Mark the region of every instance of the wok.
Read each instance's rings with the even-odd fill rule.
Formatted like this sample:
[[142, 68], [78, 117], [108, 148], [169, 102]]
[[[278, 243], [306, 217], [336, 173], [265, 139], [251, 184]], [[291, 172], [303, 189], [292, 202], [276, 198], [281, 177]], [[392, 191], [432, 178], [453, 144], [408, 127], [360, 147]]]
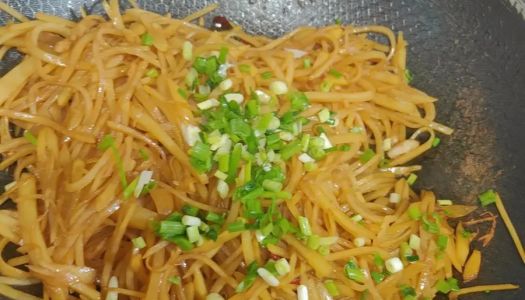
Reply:
[[[518, 232], [525, 238], [525, 211], [522, 204], [525, 193], [525, 151], [521, 149], [525, 142], [525, 4], [522, 0], [467, 0], [455, 1], [421, 0], [388, 1], [378, 0], [221, 0], [219, 9], [208, 16], [208, 24], [212, 16], [223, 15], [242, 26], [250, 32], [275, 37], [283, 34], [300, 25], [323, 25], [333, 23], [336, 18], [345, 23], [386, 25], [397, 31], [403, 31], [409, 43], [408, 65], [415, 76], [413, 83], [416, 87], [438, 98], [438, 120], [456, 129], [454, 135], [442, 139], [442, 144], [423, 159], [424, 169], [418, 181], [418, 188], [434, 189], [440, 197], [470, 203], [477, 201], [475, 196], [489, 188], [495, 188], [501, 195]], [[468, 285], [498, 283], [525, 283], [525, 269], [501, 220], [496, 230], [495, 240], [484, 250], [480, 277]], [[83, 4], [88, 12], [98, 13], [102, 11], [99, 1], [87, 0], [9, 0], [5, 2], [29, 16], [40, 11], [75, 19]], [[179, 17], [184, 16], [215, 1], [183, 0], [139, 1], [139, 5], [146, 9]], [[514, 291], [466, 296], [462, 299], [525, 299], [524, 288]], [[2, 75], [18, 61], [16, 54], [10, 52], [0, 64]], [[8, 15], [0, 14], [0, 24], [9, 20]], [[3, 174], [0, 183], [7, 182], [7, 175]]]

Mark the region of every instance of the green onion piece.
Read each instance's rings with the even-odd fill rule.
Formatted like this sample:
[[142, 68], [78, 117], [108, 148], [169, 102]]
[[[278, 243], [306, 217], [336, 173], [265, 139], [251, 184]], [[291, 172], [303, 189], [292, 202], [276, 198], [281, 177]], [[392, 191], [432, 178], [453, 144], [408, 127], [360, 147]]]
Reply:
[[239, 64], [239, 69], [241, 73], [249, 74], [251, 70], [251, 66], [246, 64], [241, 64], [240, 66]]
[[300, 153], [302, 149], [301, 141], [299, 140], [294, 140], [283, 148], [281, 149], [280, 154], [282, 159], [286, 161], [295, 155]]
[[228, 55], [229, 49], [226, 47], [221, 47], [219, 54], [218, 61], [221, 64], [225, 64]]
[[342, 77], [342, 73], [341, 73], [335, 69], [330, 69], [328, 73], [334, 77], [336, 78], [340, 78]]
[[267, 179], [265, 180], [264, 180], [262, 184], [263, 188], [269, 191], [276, 192], [282, 190], [283, 184], [280, 182], [272, 180]]
[[234, 222], [227, 225], [227, 230], [230, 232], [238, 232], [246, 230], [246, 226], [244, 222], [242, 220], [238, 220]]
[[206, 72], [207, 59], [204, 57], [197, 57], [194, 62], [193, 64], [193, 68], [199, 73], [201, 74]]
[[179, 87], [177, 91], [178, 93], [182, 98], [187, 99], [188, 97], [187, 93], [184, 89], [180, 88]]
[[244, 121], [245, 120], [235, 118], [235, 119], [230, 120], [230, 126], [231, 134], [233, 134], [244, 139], [246, 139], [252, 132], [250, 125]]
[[180, 285], [181, 283], [181, 277], [179, 276], [173, 276], [168, 279], [169, 282], [176, 285]]
[[458, 280], [452, 277], [450, 278], [448, 278], [447, 281], [450, 287], [451, 291], [459, 291], [460, 289], [458, 284]]
[[438, 226], [437, 222], [431, 222], [426, 215], [424, 215], [422, 216], [423, 228], [424, 230], [430, 233], [437, 234], [440, 232], [439, 225]]
[[417, 255], [408, 255], [410, 256], [406, 256], [406, 260], [411, 263], [413, 263], [419, 261], [419, 256]]
[[218, 156], [218, 169], [222, 172], [227, 173], [229, 169], [229, 163], [230, 155], [226, 153], [224, 153], [219, 155]]
[[309, 58], [305, 58], [303, 61], [303, 65], [304, 69], [309, 69], [312, 65], [312, 60]]
[[388, 159], [386, 159], [384, 158], [380, 160], [379, 165], [380, 168], [388, 168], [390, 164], [390, 160]]
[[335, 297], [340, 295], [339, 291], [334, 281], [332, 280], [325, 280], [324, 282], [324, 286], [329, 294], [330, 296]]
[[143, 188], [140, 193], [140, 197], [142, 197], [146, 195], [152, 190], [156, 187], [157, 183], [156, 181], [152, 180], [151, 179], [148, 183], [143, 186]]
[[273, 223], [269, 223], [260, 230], [263, 235], [266, 236], [270, 235], [272, 233], [273, 229]]
[[181, 223], [182, 222], [172, 221], [168, 221], [164, 220], [159, 223], [159, 226], [157, 232], [160, 237], [164, 239], [167, 239], [175, 236], [180, 235], [185, 233], [186, 226]]
[[471, 237], [473, 233], [474, 232], [469, 231], [465, 229], [463, 229], [463, 231], [461, 233], [462, 237], [467, 239]]
[[222, 224], [224, 223], [224, 216], [213, 212], [209, 212], [206, 217], [205, 219], [210, 222], [221, 225]]
[[415, 289], [407, 285], [400, 285], [399, 290], [400, 288], [400, 292], [403, 297], [412, 296], [414, 296], [415, 298], [416, 294]]
[[240, 293], [244, 291], [252, 286], [257, 277], [257, 273], [258, 265], [256, 261], [254, 261], [248, 265], [247, 269], [247, 273], [245, 277], [241, 282], [236, 288], [236, 293]]
[[406, 82], [410, 84], [413, 80], [413, 76], [412, 72], [408, 69], [405, 69], [405, 76]]
[[307, 247], [313, 250], [317, 250], [320, 246], [320, 237], [317, 235], [313, 234], [308, 237], [307, 243]]
[[29, 141], [31, 144], [36, 146], [37, 144], [37, 139], [31, 132], [26, 130], [23, 135], [25, 139]]
[[321, 247], [320, 245], [317, 251], [323, 256], [327, 256], [326, 255], [330, 254], [330, 250], [329, 246], [325, 245], [321, 245]]
[[157, 78], [159, 75], [159, 71], [158, 73], [157, 69], [153, 68], [149, 70], [148, 70], [145, 75], [150, 78]]
[[402, 242], [400, 246], [400, 253], [401, 257], [405, 257], [409, 256], [413, 254], [413, 252], [412, 248], [410, 248], [407, 242]]
[[168, 240], [179, 246], [181, 250], [186, 251], [192, 250], [194, 246], [186, 237], [182, 236], [178, 236], [171, 238]]
[[452, 277], [445, 280], [441, 279], [437, 282], [435, 286], [436, 290], [442, 293], [446, 294], [450, 292], [451, 291], [457, 291], [459, 290], [458, 283], [457, 279], [456, 279]]
[[[110, 135], [105, 135], [102, 139], [97, 146], [99, 150], [105, 151], [106, 150], [112, 147], [114, 147], [114, 142], [115, 144], [114, 138]], [[25, 134], [24, 135], [25, 137]]]
[[267, 80], [265, 79], [269, 79], [273, 77], [273, 73], [269, 71], [265, 71], [267, 72], [263, 72], [261, 75], [261, 78]]
[[141, 236], [137, 237], [132, 239], [132, 243], [134, 247], [134, 248], [138, 249], [142, 249], [146, 247], [146, 243], [143, 237]]
[[432, 142], [432, 147], [436, 147], [440, 144], [441, 140], [439, 137], [435, 137]]
[[315, 171], [317, 168], [317, 164], [314, 162], [308, 162], [303, 165], [305, 170], [305, 171], [310, 172]]
[[345, 275], [350, 279], [360, 283], [363, 283], [365, 279], [365, 275], [363, 271], [357, 266], [355, 262], [350, 260], [351, 261], [348, 261], [344, 268]]
[[371, 274], [370, 275], [376, 284], [378, 284], [384, 280], [386, 274], [374, 271], [373, 271], [369, 273]]
[[308, 98], [304, 93], [300, 92], [296, 91], [298, 92], [291, 92], [288, 96], [288, 98], [291, 103], [291, 107], [292, 111], [303, 111], [308, 107], [310, 103]]
[[173, 213], [166, 218], [165, 221], [172, 221], [181, 222], [183, 215], [179, 212], [175, 212]]
[[188, 238], [189, 242], [193, 243], [197, 242], [200, 238], [199, 227], [197, 226], [188, 226], [186, 229], [186, 234]]
[[412, 173], [408, 176], [407, 180], [407, 184], [412, 185], [415, 183], [418, 177], [416, 174]]
[[417, 220], [421, 219], [422, 214], [418, 206], [417, 205], [413, 205], [408, 208], [408, 213], [409, 217], [413, 220]]
[[342, 24], [342, 20], [340, 18], [336, 18], [334, 22], [336, 25], [341, 25]]
[[375, 152], [370, 148], [368, 148], [360, 155], [359, 160], [362, 162], [360, 163], [365, 163], [367, 162], [375, 156]]
[[303, 235], [308, 236], [312, 235], [311, 226], [310, 228], [309, 220], [306, 218], [302, 216], [299, 216], [298, 219], [299, 226], [300, 230]]
[[204, 173], [210, 171], [212, 167], [212, 152], [209, 145], [204, 143], [200, 141], [197, 141], [194, 146], [190, 150], [190, 162], [193, 168], [199, 172]]
[[377, 253], [374, 253], [374, 257], [373, 259], [374, 263], [377, 267], [381, 268], [383, 267], [385, 262], [384, 263], [384, 259]]
[[198, 215], [199, 211], [199, 208], [189, 205], [185, 205], [182, 207], [182, 211], [185, 215], [194, 216], [194, 217]]
[[479, 195], [479, 199], [482, 206], [484, 207], [488, 206], [488, 205], [496, 202], [496, 194], [494, 190], [492, 189], [490, 189], [485, 192]]
[[440, 234], [438, 237], [436, 242], [440, 251], [444, 251], [446, 249], [448, 242], [448, 236]]
[[124, 189], [123, 194], [124, 199], [128, 199], [133, 193], [138, 183], [138, 177], [137, 177]]
[[331, 89], [332, 85], [333, 84], [328, 81], [323, 81], [320, 86], [320, 90], [323, 92], [329, 92]]
[[343, 151], [345, 152], [350, 151], [351, 147], [349, 144], [345, 144], [341, 145], [339, 149], [341, 150], [339, 151]]
[[149, 160], [149, 156], [148, 152], [144, 149], [141, 148], [139, 151], [139, 154], [141, 158], [145, 161]]
[[240, 163], [242, 152], [242, 144], [238, 143], [234, 146], [234, 147], [229, 160], [228, 175], [228, 177], [227, 182], [231, 183], [236, 177], [238, 168]]
[[280, 258], [280, 259], [276, 261], [274, 266], [276, 271], [278, 275], [282, 276], [290, 272], [290, 266], [286, 258]]
[[146, 32], [141, 37], [141, 41], [142, 45], [146, 46], [150, 46], [153, 45], [154, 39], [152, 35], [150, 33]]

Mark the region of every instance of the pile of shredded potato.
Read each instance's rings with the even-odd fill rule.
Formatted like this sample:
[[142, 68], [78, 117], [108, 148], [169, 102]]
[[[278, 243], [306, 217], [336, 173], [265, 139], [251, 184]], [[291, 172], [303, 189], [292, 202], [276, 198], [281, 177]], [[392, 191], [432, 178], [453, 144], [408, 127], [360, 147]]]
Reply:
[[[462, 272], [464, 282], [477, 278], [482, 254], [471, 243], [475, 235], [460, 222], [452, 228], [447, 221], [468, 215], [476, 208], [437, 198], [430, 191], [415, 192], [412, 187], [421, 167], [410, 162], [441, 142], [435, 133], [451, 134], [453, 130], [435, 121], [435, 99], [409, 85], [412, 76], [406, 66], [406, 41], [383, 26], [352, 27], [338, 24], [324, 28], [302, 27], [278, 39], [249, 35], [236, 26], [227, 31], [212, 31], [196, 24], [213, 6], [180, 20], [135, 8], [121, 12], [117, 1], [103, 2], [107, 17], [86, 14], [77, 23], [38, 12], [32, 21], [1, 3], [0, 8], [19, 20], [0, 28], [0, 57], [13, 47], [25, 56], [21, 62], [0, 79], [0, 170], [11, 170], [14, 179], [0, 199], [2, 203], [12, 199], [17, 209], [0, 209], [0, 249], [13, 242], [20, 256], [12, 259], [0, 258], [0, 294], [16, 299], [390, 299], [431, 299], [438, 293], [452, 293], [453, 298], [468, 292], [517, 288], [510, 284], [460, 289], [452, 271]], [[42, 283], [43, 295], [31, 296], [17, 287]], [[368, 38], [369, 33], [384, 35], [390, 43], [386, 46]], [[496, 193], [483, 195], [502, 206]]]

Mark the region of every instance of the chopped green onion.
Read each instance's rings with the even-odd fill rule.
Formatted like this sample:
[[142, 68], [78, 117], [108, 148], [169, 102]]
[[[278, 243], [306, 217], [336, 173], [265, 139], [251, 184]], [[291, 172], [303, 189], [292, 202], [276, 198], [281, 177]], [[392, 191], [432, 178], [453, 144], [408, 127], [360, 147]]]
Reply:
[[342, 77], [342, 73], [341, 73], [335, 69], [330, 69], [328, 73], [334, 77], [336, 78], [340, 78]]
[[189, 61], [191, 61], [193, 57], [193, 46], [191, 42], [189, 41], [185, 41], [183, 44], [182, 51], [182, 55], [184, 60]]
[[323, 108], [322, 110], [318, 112], [318, 117], [320, 122], [323, 123], [327, 122], [330, 118], [330, 112], [327, 108]]
[[309, 162], [304, 164], [304, 168], [307, 172], [311, 172], [316, 170], [317, 168], [317, 164], [314, 162]]
[[405, 257], [408, 262], [413, 263], [419, 261], [419, 256], [417, 255], [410, 255]]
[[467, 239], [471, 237], [473, 233], [474, 232], [469, 231], [465, 229], [463, 229], [463, 231], [461, 233], [462, 237]]
[[150, 78], [157, 78], [159, 75], [159, 71], [158, 73], [157, 69], [153, 68], [147, 71], [145, 75]]
[[320, 86], [320, 90], [323, 92], [329, 92], [331, 89], [332, 85], [333, 84], [328, 81], [323, 81]]
[[280, 154], [282, 159], [286, 161], [295, 155], [301, 152], [302, 148], [301, 141], [299, 140], [295, 140], [287, 145], [283, 148], [281, 149]]
[[441, 140], [439, 137], [435, 137], [432, 142], [432, 146], [435, 147], [436, 147], [440, 144]]
[[25, 139], [31, 143], [31, 144], [36, 146], [37, 144], [37, 139], [31, 132], [26, 130], [23, 135]]
[[401, 295], [404, 297], [411, 296], [416, 296], [416, 292], [415, 289], [407, 285], [402, 285], [398, 288], [400, 288]]
[[443, 279], [438, 280], [438, 281], [435, 286], [436, 290], [442, 293], [446, 294], [450, 292], [451, 291], [459, 291], [458, 280], [452, 277], [445, 280]]
[[241, 282], [236, 288], [236, 293], [240, 293], [246, 290], [252, 286], [255, 281], [257, 277], [257, 272], [258, 266], [256, 261], [254, 261], [248, 265], [247, 269], [247, 273], [245, 277]]
[[213, 212], [209, 212], [206, 217], [205, 219], [210, 222], [221, 225], [222, 224], [224, 223], [224, 216]]
[[408, 209], [408, 213], [409, 217], [413, 220], [417, 220], [421, 219], [422, 213], [418, 206], [416, 205], [411, 205]]
[[123, 198], [126, 199], [127, 199], [132, 195], [136, 188], [138, 183], [138, 177], [137, 177], [124, 189], [123, 194]]
[[413, 80], [413, 76], [412, 72], [408, 69], [405, 69], [405, 76], [406, 82], [410, 84]]
[[312, 65], [312, 60], [309, 58], [305, 58], [303, 61], [303, 65], [304, 69], [309, 69]]
[[134, 247], [134, 248], [138, 249], [142, 249], [146, 247], [146, 243], [143, 237], [141, 236], [137, 237], [132, 239], [132, 243]]
[[374, 271], [373, 271], [369, 273], [371, 274], [370, 275], [376, 284], [378, 284], [384, 280], [386, 274]]
[[[182, 207], [182, 211], [185, 215], [194, 216], [194, 217], [198, 215], [199, 211], [199, 208], [191, 206], [192, 205], [185, 205]], [[182, 216], [181, 217], [182, 219]]]
[[146, 46], [150, 46], [153, 45], [154, 39], [152, 35], [150, 33], [146, 32], [141, 37], [141, 41], [142, 45]]
[[408, 176], [408, 177], [406, 181], [408, 185], [413, 185], [416, 181], [418, 177], [416, 174], [412, 173]]
[[345, 152], [350, 151], [351, 147], [349, 144], [345, 144], [341, 145], [339, 149], [341, 150], [339, 151], [343, 151]]
[[334, 22], [336, 25], [341, 25], [342, 24], [342, 20], [340, 18], [336, 18]]
[[306, 218], [302, 216], [299, 216], [298, 219], [299, 226], [300, 230], [303, 235], [308, 236], [312, 235], [311, 226], [310, 228], [309, 220]]
[[488, 206], [488, 205], [496, 202], [496, 196], [497, 196], [494, 190], [492, 189], [490, 189], [485, 192], [479, 195], [479, 199], [482, 206], [484, 207]]
[[321, 245], [317, 250], [322, 256], [326, 256], [326, 255], [330, 254], [330, 250], [329, 246], [323, 245]]
[[194, 245], [185, 237], [181, 236], [178, 236], [171, 238], [168, 240], [179, 246], [181, 250], [186, 251], [193, 249]]
[[407, 242], [402, 242], [404, 243], [401, 243], [399, 252], [400, 252], [401, 257], [404, 257], [409, 256], [413, 254], [413, 252], [412, 248], [410, 248]]
[[378, 253], [374, 253], [374, 257], [373, 259], [374, 263], [377, 267], [382, 268], [384, 265], [384, 260]]
[[431, 233], [436, 234], [440, 232], [439, 226], [437, 222], [431, 222], [426, 215], [423, 215], [422, 217], [423, 225], [423, 229], [428, 232]]
[[157, 232], [160, 237], [164, 239], [168, 239], [168, 238], [183, 234], [184, 234], [186, 226], [181, 223], [182, 222], [164, 220], [159, 223], [158, 231]]
[[283, 184], [280, 182], [272, 180], [266, 179], [265, 179], [262, 184], [263, 188], [269, 191], [276, 192], [282, 190]]
[[225, 64], [228, 55], [229, 49], [226, 47], [221, 47], [219, 54], [218, 61], [221, 64]]
[[324, 281], [324, 286], [329, 294], [330, 296], [335, 297], [340, 295], [339, 291], [334, 281], [329, 279]]
[[370, 148], [368, 148], [360, 155], [359, 160], [362, 162], [360, 163], [365, 163], [367, 162], [375, 156], [375, 152]]
[[199, 227], [197, 226], [188, 226], [186, 229], [186, 234], [188, 238], [189, 242], [193, 243], [197, 242], [200, 238]]
[[290, 266], [286, 258], [281, 258], [275, 262], [275, 269], [278, 274], [278, 275], [282, 276], [290, 272], [291, 270]]
[[238, 220], [234, 222], [227, 225], [227, 230], [230, 232], [238, 232], [246, 230], [246, 226], [244, 221], [240, 220]]
[[246, 64], [241, 64], [240, 66], [239, 64], [239, 69], [241, 73], [249, 74], [251, 70], [251, 66]]
[[301, 92], [291, 92], [288, 97], [291, 103], [291, 107], [292, 111], [303, 111], [310, 105], [308, 97], [303, 93]]
[[[114, 142], [115, 144], [114, 138], [110, 135], [105, 135], [102, 139], [97, 146], [98, 148], [99, 149], [104, 151], [112, 147], [114, 147]], [[25, 138], [25, 133], [24, 136]], [[32, 137], [32, 134], [31, 135]]]
[[420, 245], [421, 241], [420, 237], [414, 234], [412, 234], [410, 235], [409, 244], [410, 248], [415, 249], [413, 250], [418, 250], [420, 249]]
[[182, 224], [186, 225], [187, 226], [199, 226], [202, 222], [202, 221], [199, 217], [188, 215], [184, 215], [181, 220]]
[[267, 80], [265, 79], [269, 79], [273, 77], [273, 73], [269, 71], [265, 71], [267, 72], [263, 72], [261, 75], [261, 78]]
[[346, 276], [350, 279], [360, 283], [363, 283], [365, 279], [365, 275], [362, 269], [361, 269], [357, 266], [355, 262], [350, 260], [351, 261], [348, 261], [344, 268], [344, 272]]
[[198, 140], [190, 150], [190, 162], [193, 168], [199, 172], [202, 173], [208, 172], [212, 166], [212, 152], [209, 145], [204, 143]]
[[229, 155], [226, 153], [218, 155], [218, 169], [222, 172], [227, 173], [229, 169], [229, 163], [230, 155]]
[[188, 97], [187, 93], [184, 89], [180, 88], [179, 87], [177, 91], [178, 93], [182, 98], [187, 99]]
[[152, 180], [149, 181], [149, 182], [145, 184], [140, 192], [139, 197], [142, 197], [146, 195], [152, 190], [156, 187], [157, 183], [156, 181]]
[[148, 152], [144, 149], [140, 148], [142, 149], [139, 149], [139, 154], [141, 158], [145, 161], [149, 160], [149, 156]]
[[168, 279], [169, 282], [176, 285], [180, 285], [181, 283], [181, 277], [179, 276], [173, 276]]
[[436, 242], [438, 247], [440, 251], [444, 251], [446, 249], [448, 242], [448, 236], [440, 234], [438, 237]]
[[282, 95], [287, 93], [288, 92], [288, 88], [287, 84], [283, 81], [278, 80], [272, 82], [269, 87], [272, 92], [276, 95]]
[[228, 174], [228, 178], [227, 182], [229, 182], [233, 181], [236, 177], [238, 168], [241, 160], [242, 148], [242, 144], [238, 143], [234, 146], [234, 147], [229, 160]]
[[308, 237], [307, 243], [307, 247], [313, 250], [317, 250], [320, 246], [320, 237], [317, 235], [313, 234]]

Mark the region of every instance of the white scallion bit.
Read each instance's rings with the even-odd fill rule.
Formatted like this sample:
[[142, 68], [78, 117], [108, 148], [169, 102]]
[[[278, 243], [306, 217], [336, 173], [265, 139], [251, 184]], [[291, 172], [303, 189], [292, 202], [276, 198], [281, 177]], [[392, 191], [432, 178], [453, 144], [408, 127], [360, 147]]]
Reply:
[[404, 266], [402, 261], [397, 257], [393, 257], [385, 261], [385, 266], [388, 271], [393, 274], [399, 272], [403, 270]]
[[274, 94], [278, 95], [282, 95], [287, 93], [288, 91], [288, 87], [286, 83], [278, 80], [279, 81], [273, 81], [270, 85], [270, 89]]
[[257, 271], [258, 275], [269, 285], [273, 287], [279, 286], [280, 282], [279, 281], [274, 275], [264, 268], [258, 268]]
[[225, 99], [229, 102], [233, 101], [239, 103], [237, 104], [241, 104], [244, 100], [244, 96], [242, 94], [238, 93], [229, 93], [224, 95]]
[[392, 203], [396, 204], [400, 202], [401, 198], [400, 194], [396, 193], [390, 193], [389, 198], [389, 202]]
[[299, 285], [297, 288], [297, 299], [300, 300], [308, 300], [309, 298], [308, 288], [304, 285]]
[[202, 222], [200, 218], [188, 215], [184, 215], [182, 218], [182, 223], [187, 226], [199, 226], [201, 223]]
[[200, 140], [200, 138], [199, 134], [201, 131], [199, 127], [192, 125], [182, 125], [182, 132], [184, 139], [189, 146], [193, 146], [197, 143], [196, 142]]

